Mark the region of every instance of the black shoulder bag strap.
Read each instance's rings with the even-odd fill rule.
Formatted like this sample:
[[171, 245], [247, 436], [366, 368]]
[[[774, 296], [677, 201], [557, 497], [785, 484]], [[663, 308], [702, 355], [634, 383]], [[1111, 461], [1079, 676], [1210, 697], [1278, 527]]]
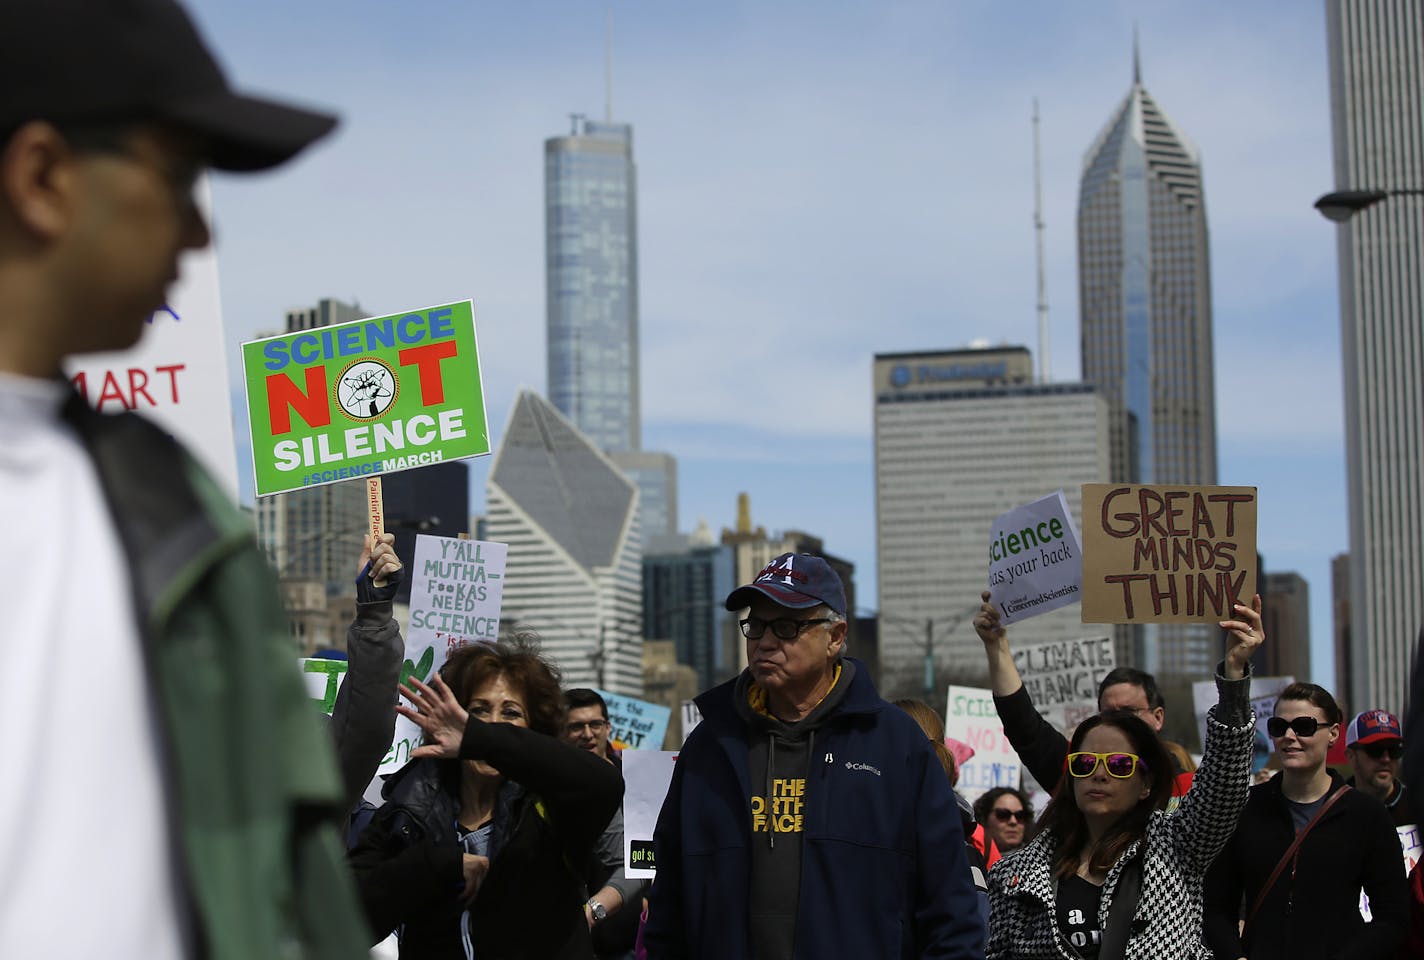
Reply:
[[1348, 784], [1341, 784], [1302, 830], [1297, 833], [1294, 840], [1281, 857], [1267, 880], [1260, 890], [1246, 919], [1243, 931], [1250, 926], [1251, 922], [1288, 863], [1292, 862], [1305, 838], [1327, 812], [1350, 788]]
[[1141, 896], [1144, 853], [1140, 849], [1124, 867], [1119, 877], [1104, 929], [1098, 956], [1099, 960], [1121, 960], [1125, 957], [1133, 917]]

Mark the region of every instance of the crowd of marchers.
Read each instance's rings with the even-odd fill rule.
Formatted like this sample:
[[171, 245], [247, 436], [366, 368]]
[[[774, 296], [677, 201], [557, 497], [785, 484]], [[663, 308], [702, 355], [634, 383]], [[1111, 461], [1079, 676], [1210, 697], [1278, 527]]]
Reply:
[[[650, 884], [624, 869], [623, 777], [600, 694], [568, 688], [534, 642], [475, 644], [454, 651], [435, 675], [400, 684], [404, 646], [392, 607], [402, 569], [389, 534], [370, 537], [357, 564], [357, 612], [347, 638], [349, 668], [324, 731], [300, 683], [276, 582], [246, 521], [200, 464], [170, 435], [135, 414], [99, 415], [65, 380], [66, 357], [129, 349], [165, 303], [183, 253], [208, 246], [212, 234], [196, 191], [204, 170], [253, 171], [279, 166], [334, 129], [335, 116], [235, 92], [189, 16], [174, 0], [0, 0], [0, 477], [18, 558], [3, 705], [11, 777], [0, 797], [0, 956], [354, 960], [390, 942], [400, 957], [436, 960], [1003, 958], [1082, 960], [1379, 960], [1424, 956], [1424, 893], [1414, 801], [1424, 772], [1424, 657], [1418, 657], [1407, 722], [1380, 708], [1345, 717], [1330, 691], [1303, 681], [1280, 691], [1266, 724], [1280, 772], [1252, 786], [1252, 657], [1265, 642], [1258, 597], [1226, 621], [1201, 761], [1160, 737], [1166, 707], [1151, 675], [1117, 668], [1101, 680], [1098, 711], [1066, 735], [1041, 718], [1015, 669], [1009, 638], [986, 592], [976, 621], [1003, 730], [1050, 800], [1040, 813], [1024, 791], [1005, 785], [966, 804], [954, 790], [960, 763], [935, 709], [916, 701], [887, 702], [846, 644], [848, 607], [842, 581], [822, 558], [785, 553], [725, 598], [745, 637], [747, 668], [696, 699], [702, 718], [680, 749], [653, 834], [655, 876]], [[423, 730], [423, 744], [372, 790], [400, 714]], [[1342, 736], [1353, 778], [1329, 768], [1327, 752]]]

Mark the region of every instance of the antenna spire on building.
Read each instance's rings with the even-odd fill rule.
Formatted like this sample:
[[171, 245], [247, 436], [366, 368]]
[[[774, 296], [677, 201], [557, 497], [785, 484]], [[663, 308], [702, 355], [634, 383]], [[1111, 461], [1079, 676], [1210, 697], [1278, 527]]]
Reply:
[[613, 14], [610, 6], [606, 12], [605, 59], [605, 120], [608, 124], [613, 122], [613, 73], [612, 69], [613, 47]]
[[1039, 381], [1046, 384], [1051, 377], [1050, 369], [1048, 310], [1046, 295], [1044, 244], [1045, 224], [1042, 212], [1042, 198], [1038, 101], [1034, 97], [1033, 106], [1034, 184], [1034, 222], [1036, 246], [1037, 304], [1039, 347]]
[[1141, 77], [1140, 56], [1138, 30], [1137, 24], [1134, 21], [1133, 32], [1133, 82], [1135, 86], [1141, 84]]

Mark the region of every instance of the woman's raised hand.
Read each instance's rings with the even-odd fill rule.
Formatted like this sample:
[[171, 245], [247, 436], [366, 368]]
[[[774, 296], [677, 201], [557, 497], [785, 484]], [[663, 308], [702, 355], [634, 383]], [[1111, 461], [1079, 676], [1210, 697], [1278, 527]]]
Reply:
[[437, 672], [429, 686], [412, 676], [409, 680], [409, 686], [402, 684], [399, 688], [401, 695], [414, 704], [414, 709], [403, 705], [396, 705], [396, 711], [418, 725], [426, 735], [426, 743], [411, 752], [412, 758], [431, 757], [449, 759], [457, 758], [469, 715]]
[[1230, 679], [1240, 679], [1244, 674], [1250, 658], [1266, 639], [1261, 617], [1262, 603], [1260, 594], [1255, 594], [1250, 607], [1238, 603], [1233, 606], [1240, 619], [1220, 621], [1219, 625], [1227, 631], [1231, 641], [1225, 657], [1226, 677]]

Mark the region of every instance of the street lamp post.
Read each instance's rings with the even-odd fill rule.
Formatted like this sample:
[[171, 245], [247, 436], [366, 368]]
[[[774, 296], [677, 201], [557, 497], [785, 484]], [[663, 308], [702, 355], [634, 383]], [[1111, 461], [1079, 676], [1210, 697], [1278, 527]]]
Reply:
[[1356, 189], [1332, 192], [1322, 196], [1315, 201], [1314, 206], [1322, 215], [1333, 222], [1340, 223], [1348, 222], [1355, 214], [1391, 197], [1400, 196], [1424, 196], [1424, 189], [1416, 188], [1402, 188], [1400, 189]]

